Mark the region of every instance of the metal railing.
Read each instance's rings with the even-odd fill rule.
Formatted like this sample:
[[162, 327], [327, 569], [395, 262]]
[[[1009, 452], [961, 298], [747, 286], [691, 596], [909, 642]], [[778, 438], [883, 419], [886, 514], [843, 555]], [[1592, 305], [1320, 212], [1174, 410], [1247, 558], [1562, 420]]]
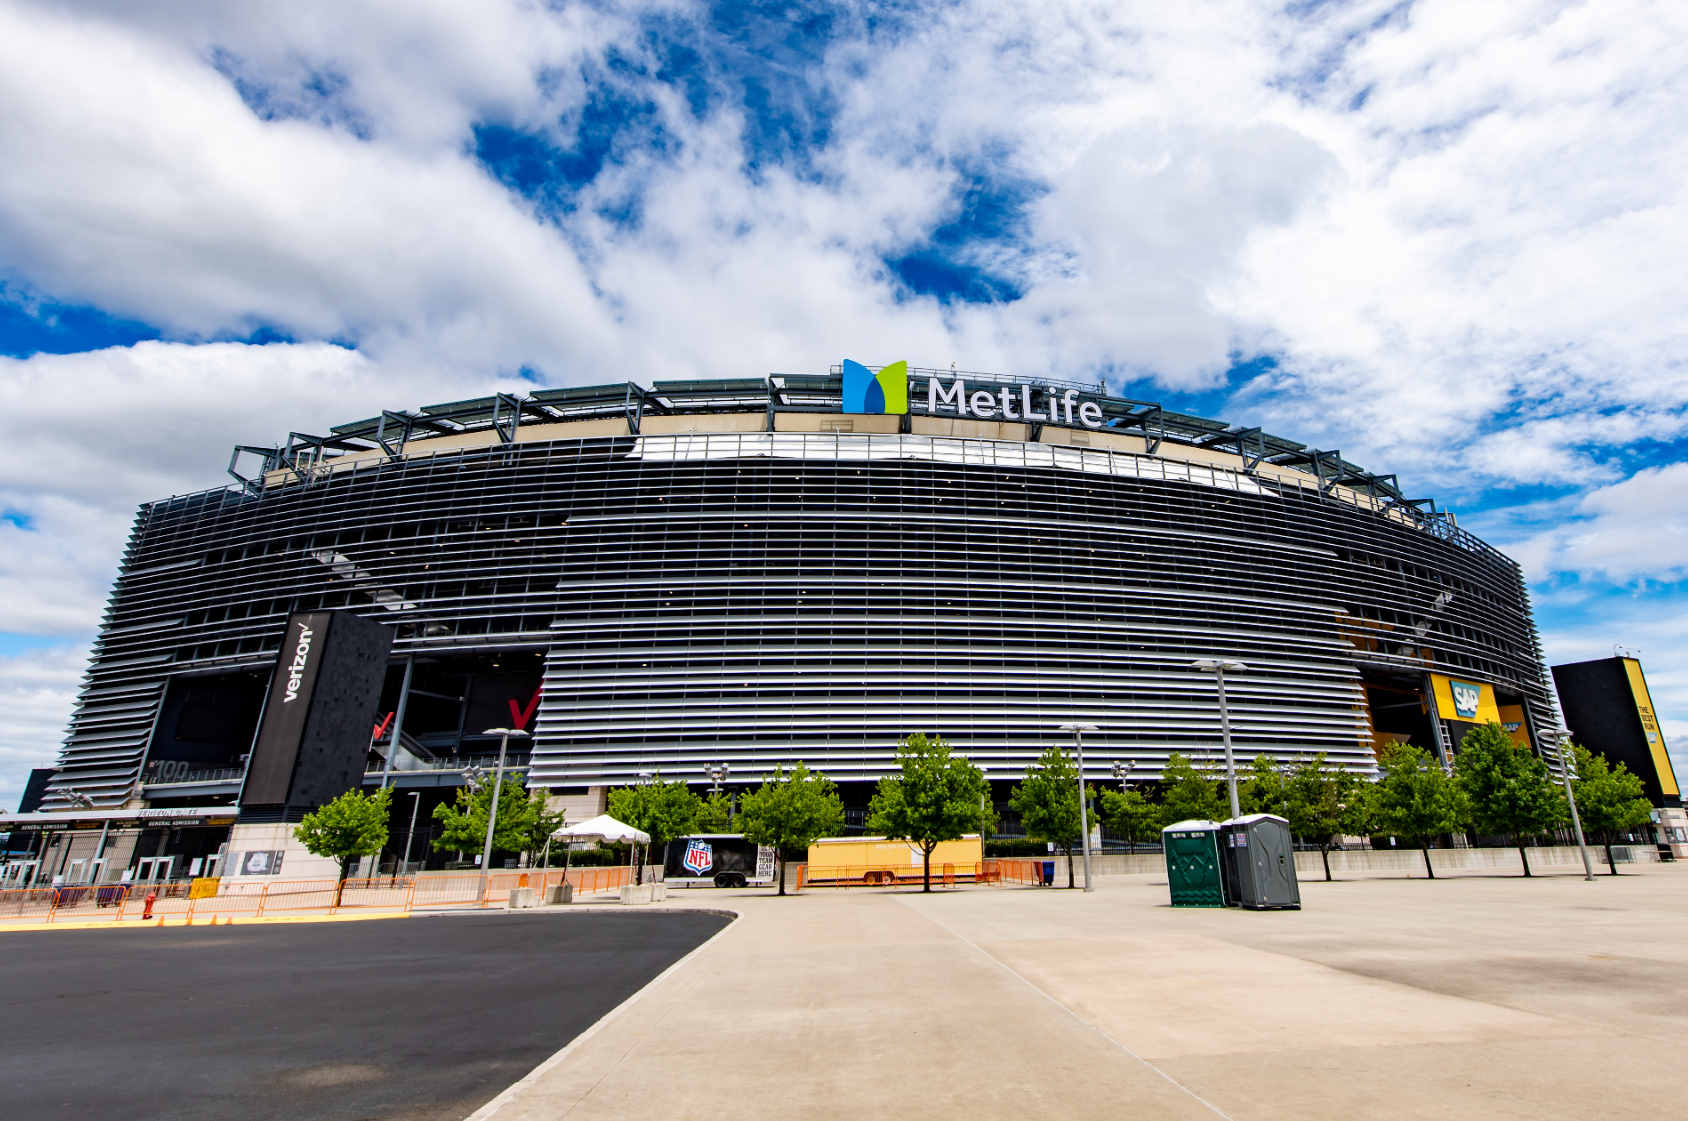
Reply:
[[[394, 776], [424, 772], [440, 772], [461, 771], [471, 767], [479, 767], [490, 772], [497, 767], [498, 756], [494, 753], [487, 755], [459, 755], [437, 757], [434, 761], [417, 760], [402, 767], [395, 766], [392, 772]], [[510, 752], [505, 757], [505, 770], [507, 775], [513, 771], [525, 771], [530, 767], [532, 753], [520, 753]], [[385, 760], [377, 760], [366, 765], [365, 776], [382, 774], [385, 769]]]
[[[509, 870], [488, 874], [400, 876], [362, 879], [265, 881], [242, 877], [206, 878], [184, 881], [49, 886], [0, 890], [0, 919], [38, 919], [42, 921], [218, 920], [307, 911], [385, 910], [403, 914], [419, 908], [503, 906], [513, 888], [533, 888], [539, 893], [568, 881], [580, 896], [616, 891], [633, 881], [634, 868], [622, 865], [572, 869]], [[657, 879], [657, 869], [645, 868], [646, 881]]]
[[172, 772], [165, 776], [159, 770], [143, 776], [143, 783], [148, 786], [177, 785], [192, 783], [233, 781], [241, 779], [245, 773], [244, 767], [227, 767], [180, 772]]

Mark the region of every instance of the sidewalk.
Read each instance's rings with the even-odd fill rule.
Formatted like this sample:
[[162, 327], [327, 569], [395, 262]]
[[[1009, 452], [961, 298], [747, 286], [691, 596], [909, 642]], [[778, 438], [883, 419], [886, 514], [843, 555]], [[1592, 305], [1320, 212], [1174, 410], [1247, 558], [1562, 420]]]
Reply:
[[1667, 865], [1593, 883], [1567, 877], [1304, 882], [1304, 912], [1174, 911], [1165, 906], [1164, 877], [1102, 877], [1095, 892], [985, 887], [940, 893], [817, 890], [784, 900], [753, 892], [701, 891], [670, 898], [670, 907], [733, 907], [743, 917], [532, 1078], [475, 1115], [505, 1121], [673, 1116], [704, 1119], [941, 1118], [971, 1121], [1121, 1115], [1137, 1118], [1562, 1118], [1649, 1113], [1679, 1096], [1688, 1035], [1688, 872]]

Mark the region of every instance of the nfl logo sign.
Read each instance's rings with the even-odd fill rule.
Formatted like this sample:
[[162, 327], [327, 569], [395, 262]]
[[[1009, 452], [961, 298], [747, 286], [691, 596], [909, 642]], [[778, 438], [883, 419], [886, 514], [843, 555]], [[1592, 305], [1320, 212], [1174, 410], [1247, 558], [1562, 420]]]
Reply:
[[690, 840], [682, 861], [683, 867], [695, 875], [701, 875], [709, 871], [713, 866], [712, 847], [709, 843], [698, 840]]

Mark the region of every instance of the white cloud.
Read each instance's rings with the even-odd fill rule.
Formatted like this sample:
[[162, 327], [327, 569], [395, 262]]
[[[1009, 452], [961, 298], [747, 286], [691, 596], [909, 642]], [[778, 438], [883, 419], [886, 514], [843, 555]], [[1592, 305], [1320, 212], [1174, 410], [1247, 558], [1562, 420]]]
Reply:
[[15, 812], [32, 768], [52, 766], [57, 758], [57, 745], [66, 730], [89, 652], [85, 644], [66, 645], [29, 651], [10, 657], [0, 656], [0, 808]]
[[1676, 582], [1688, 577], [1688, 462], [1641, 470], [1625, 480], [1588, 492], [1552, 527], [1509, 548], [1535, 579], [1564, 573], [1617, 583]]
[[[0, 9], [0, 242], [13, 269], [36, 287], [201, 337], [269, 322], [302, 336], [351, 338], [378, 361], [475, 373], [532, 366], [554, 381], [812, 368], [852, 350], [1076, 376], [1098, 370], [1154, 376], [1170, 389], [1210, 384], [1236, 348], [1272, 347], [1283, 365], [1242, 408], [1276, 429], [1446, 489], [1509, 482], [1602, 483], [1611, 473], [1587, 449], [1620, 427], [1679, 435], [1688, 386], [1672, 299], [1688, 276], [1682, 189], [1688, 144], [1674, 124], [1688, 35], [1670, 6], [1428, 2], [1404, 10], [1369, 3], [1290, 14], [1241, 3], [1179, 8], [1067, 4], [954, 6], [914, 20], [900, 39], [839, 40], [803, 80], [838, 97], [813, 177], [773, 163], [747, 169], [731, 73], [712, 116], [694, 120], [678, 89], [638, 77], [663, 65], [640, 20], [662, 10], [684, 23], [691, 5], [392, 7], [367, 3], [139, 10], [111, 4]], [[630, 96], [647, 99], [666, 138], [661, 150], [625, 152], [555, 225], [491, 180], [469, 157], [471, 124], [493, 119], [545, 131], [579, 107], [613, 49]], [[1009, 244], [975, 252], [1019, 279], [1026, 298], [1003, 306], [950, 308], [901, 297], [882, 264], [952, 213], [957, 167], [981, 168], [1042, 194]], [[241, 101], [227, 73], [266, 100], [298, 118], [262, 121]], [[634, 226], [597, 217], [594, 208], [632, 199], [641, 219]], [[1603, 433], [1570, 420], [1606, 413]]]
[[[1432, 0], [1358, 41], [1297, 122], [1336, 153], [1350, 179], [1322, 211], [1281, 230], [1261, 233], [1229, 311], [1268, 325], [1289, 351], [1288, 372], [1269, 383], [1280, 396], [1257, 401], [1277, 424], [1387, 458], [1390, 470], [1410, 469], [1438, 485], [1474, 487], [1488, 481], [1594, 482], [1603, 475], [1585, 452], [1633, 414], [1635, 426], [1681, 434], [1688, 388], [1676, 294], [1688, 280], [1688, 236], [1681, 170], [1688, 165], [1688, 143], [1678, 125], [1688, 31], [1676, 6], [1644, 3], [1603, 5], [1450, 3]], [[1488, 432], [1517, 426], [1530, 438], [1490, 450]], [[1368, 94], [1359, 110], [1343, 111], [1342, 100]]]
[[189, 335], [214, 335], [268, 322], [309, 338], [361, 338], [372, 351], [425, 368], [511, 369], [562, 355], [603, 359], [615, 350], [610, 319], [563, 234], [542, 224], [463, 156], [460, 129], [449, 146], [423, 149], [373, 141], [303, 120], [259, 120], [223, 76], [185, 49], [114, 25], [0, 7], [0, 240], [10, 267], [62, 300], [85, 301]]
[[139, 503], [230, 483], [225, 470], [234, 443], [271, 446], [292, 430], [321, 433], [329, 426], [373, 415], [400, 393], [410, 406], [461, 398], [468, 387], [436, 374], [397, 379], [357, 353], [326, 344], [200, 345], [143, 342], [133, 347], [70, 355], [37, 355], [26, 360], [0, 358], [0, 507], [27, 520], [27, 528], [0, 520], [0, 631], [52, 635], [93, 633]]

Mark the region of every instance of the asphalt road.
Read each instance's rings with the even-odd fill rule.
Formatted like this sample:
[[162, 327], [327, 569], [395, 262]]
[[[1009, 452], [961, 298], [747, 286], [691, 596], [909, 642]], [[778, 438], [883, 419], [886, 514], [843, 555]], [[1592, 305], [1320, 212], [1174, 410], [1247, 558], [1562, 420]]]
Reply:
[[338, 923], [6, 933], [0, 941], [0, 1115], [37, 1120], [98, 1118], [256, 1121], [465, 1118], [723, 926], [726, 918], [702, 913], [465, 915]]

